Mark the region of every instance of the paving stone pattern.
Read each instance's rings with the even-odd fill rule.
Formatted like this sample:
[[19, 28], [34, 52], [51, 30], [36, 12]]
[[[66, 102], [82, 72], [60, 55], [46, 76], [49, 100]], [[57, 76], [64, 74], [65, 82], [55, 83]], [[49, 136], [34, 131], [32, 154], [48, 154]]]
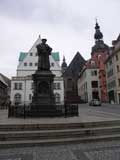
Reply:
[[[110, 140], [112, 141], [102, 142], [98, 142], [84, 143], [76, 144], [62, 145], [46, 146], [18, 148], [0, 149], [0, 160], [120, 160], [120, 141], [116, 141]], [[61, 123], [66, 123], [96, 121], [107, 120], [120, 120], [120, 107], [115, 105], [114, 106], [105, 104], [100, 107], [92, 107], [86, 105], [86, 104], [84, 105], [80, 105], [79, 109], [79, 113], [80, 113], [79, 117], [65, 118], [56, 118], [52, 119], [48, 118], [44, 119], [22, 119], [10, 118], [8, 119], [7, 115], [7, 111], [1, 111], [0, 114], [0, 124], [24, 124], [31, 123], [29, 124], [44, 123], [54, 123], [52, 122]]]
[[110, 141], [108, 142], [100, 142], [82, 143], [78, 144], [62, 145], [45, 146], [33, 147], [17, 148], [1, 149], [0, 152], [0, 160], [120, 160], [120, 141]]
[[0, 154], [0, 160], [33, 160], [33, 154], [22, 154], [12, 153], [14, 154], [9, 153], [7, 154]]

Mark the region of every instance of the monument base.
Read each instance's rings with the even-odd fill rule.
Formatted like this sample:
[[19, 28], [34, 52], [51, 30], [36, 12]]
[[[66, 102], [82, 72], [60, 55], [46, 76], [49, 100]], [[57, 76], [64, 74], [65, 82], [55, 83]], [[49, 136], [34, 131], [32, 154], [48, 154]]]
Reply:
[[33, 104], [31, 105], [30, 116], [33, 117], [54, 117], [63, 116], [63, 114], [64, 114], [62, 110], [62, 106], [57, 105], [53, 104]]
[[57, 110], [57, 108], [55, 104], [55, 99], [53, 91], [53, 84], [54, 76], [51, 71], [38, 71], [40, 70], [36, 71], [36, 73], [31, 76], [33, 76], [34, 86], [34, 93], [32, 99], [31, 108], [30, 113], [32, 117], [50, 117], [57, 116], [61, 115], [61, 112]]
[[32, 104], [29, 106], [24, 106], [26, 105], [21, 106], [17, 105], [19, 106], [12, 106], [8, 108], [8, 117], [22, 117], [26, 118], [29, 117], [33, 118], [38, 117], [40, 118], [43, 117], [41, 118], [45, 117], [43, 118], [50, 117], [62, 117], [62, 116], [66, 117], [70, 117], [77, 116], [79, 115], [78, 110], [78, 105], [73, 104], [57, 105], [53, 104], [49, 105], [45, 104], [41, 105], [43, 104]]

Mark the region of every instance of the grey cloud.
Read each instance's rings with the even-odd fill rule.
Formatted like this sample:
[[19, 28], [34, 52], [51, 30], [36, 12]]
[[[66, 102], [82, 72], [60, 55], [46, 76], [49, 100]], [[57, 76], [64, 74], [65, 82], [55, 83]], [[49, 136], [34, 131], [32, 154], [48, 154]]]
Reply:
[[0, 49], [1, 53], [0, 54], [2, 58], [0, 60], [0, 70], [7, 75], [8, 74], [14, 75], [16, 68], [18, 60], [19, 51], [24, 51], [29, 50], [35, 39], [37, 38], [38, 34], [47, 38], [50, 45], [55, 51], [60, 51], [61, 58], [62, 60], [62, 55], [66, 55], [66, 60], [70, 62], [76, 51], [79, 50], [83, 55], [87, 59], [90, 55], [90, 50], [95, 41], [93, 36], [95, 31], [94, 26], [95, 23], [94, 18], [97, 17], [102, 31], [104, 35], [104, 40], [106, 44], [106, 39], [109, 43], [118, 36], [119, 32], [120, 24], [118, 19], [120, 4], [120, 0], [99, 0], [101, 1], [95, 0], [83, 0], [85, 1], [79, 0], [0, 0], [0, 22], [1, 26], [0, 33]]
[[35, 8], [34, 3], [33, 4], [31, 0], [31, 4], [28, 0], [23, 1], [25, 0], [18, 1], [14, 0], [1, 0], [0, 3], [0, 12], [4, 15], [16, 18], [21, 18], [23, 19], [28, 18], [34, 8]]
[[69, 4], [70, 1], [66, 1], [66, 3], [65, 4], [63, 0], [59, 1], [55, 0], [30, 0], [32, 1], [26, 0], [22, 0], [18, 1], [14, 0], [1, 0], [0, 3], [0, 11], [3, 15], [25, 21], [25, 22], [30, 21], [36, 23], [36, 22], [55, 25], [59, 24], [68, 25], [74, 29], [76, 30], [80, 29], [84, 29], [88, 20], [89, 19], [84, 16], [80, 15], [74, 11], [72, 13], [71, 9], [75, 7], [70, 5], [72, 4]]

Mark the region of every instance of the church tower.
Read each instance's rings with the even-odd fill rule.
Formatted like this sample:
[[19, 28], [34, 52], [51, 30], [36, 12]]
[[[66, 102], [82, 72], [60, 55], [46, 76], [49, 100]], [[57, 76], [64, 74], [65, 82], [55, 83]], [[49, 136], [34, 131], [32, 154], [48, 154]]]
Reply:
[[64, 73], [65, 72], [67, 68], [67, 64], [65, 58], [65, 56], [63, 56], [63, 61], [61, 66], [62, 68], [62, 73]]
[[95, 62], [95, 64], [97, 67], [98, 69], [99, 67], [99, 86], [97, 87], [100, 87], [100, 97], [99, 97], [102, 102], [107, 102], [108, 100], [107, 91], [106, 78], [105, 63], [104, 63], [107, 58], [109, 54], [109, 46], [104, 43], [103, 39], [103, 35], [101, 31], [100, 32], [100, 27], [97, 21], [96, 20], [95, 29], [95, 35], [94, 33], [95, 44], [92, 48], [91, 55], [91, 60]]

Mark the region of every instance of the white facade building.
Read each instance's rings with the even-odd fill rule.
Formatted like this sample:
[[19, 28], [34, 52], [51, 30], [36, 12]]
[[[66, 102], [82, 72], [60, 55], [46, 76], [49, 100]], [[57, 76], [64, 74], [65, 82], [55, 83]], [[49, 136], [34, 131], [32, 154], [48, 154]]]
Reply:
[[82, 100], [86, 102], [90, 102], [93, 99], [98, 99], [100, 96], [99, 81], [98, 74], [99, 76], [99, 69], [97, 68], [88, 68], [85, 66], [79, 76], [78, 83], [78, 94], [81, 98]]
[[[37, 69], [38, 61], [38, 60], [36, 45], [42, 42], [41, 41], [40, 35], [39, 37], [32, 47], [29, 51], [30, 52], [21, 52], [19, 58], [19, 63], [17, 67], [17, 73], [16, 77], [12, 77], [11, 84], [11, 100], [12, 104], [16, 103], [16, 102], [24, 104], [29, 104], [32, 100], [33, 91], [33, 87], [32, 74], [34, 74]], [[60, 63], [59, 52], [51, 52], [53, 53], [49, 56], [50, 62], [50, 69], [55, 76], [54, 81], [54, 92], [56, 99], [56, 103], [63, 104], [64, 102], [64, 84], [62, 75], [62, 71], [60, 65]]]

